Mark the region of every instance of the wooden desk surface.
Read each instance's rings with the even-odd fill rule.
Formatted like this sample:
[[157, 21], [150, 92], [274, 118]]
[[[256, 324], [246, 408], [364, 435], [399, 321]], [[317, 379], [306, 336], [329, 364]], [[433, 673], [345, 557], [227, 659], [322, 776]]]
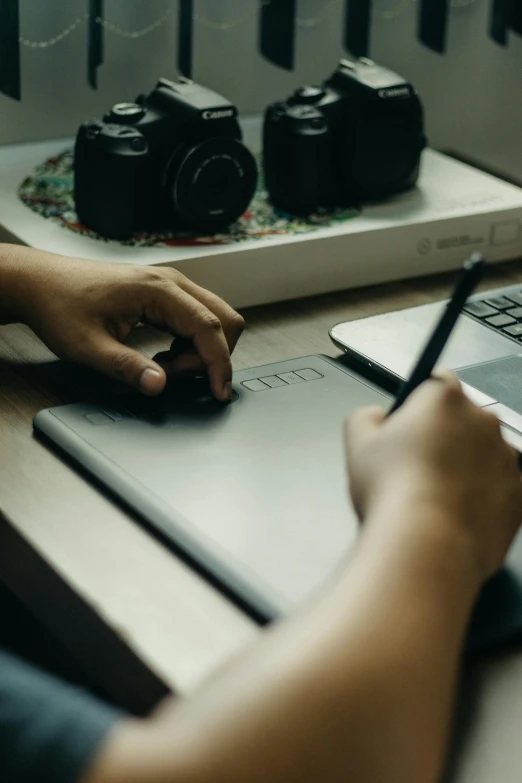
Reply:
[[[0, 521], [0, 575], [40, 619], [58, 637], [108, 693], [123, 706], [140, 713], [151, 707], [168, 689], [187, 694], [215, 668], [256, 639], [261, 629], [185, 563], [165, 549], [110, 498], [99, 491], [32, 436], [32, 417], [41, 408], [84, 398], [110, 384], [89, 372], [59, 363], [26, 327], [16, 325], [0, 328], [0, 507], [9, 519]], [[337, 352], [328, 339], [328, 328], [337, 322], [442, 299], [448, 292], [454, 276], [446, 275], [265, 307], [246, 312], [248, 327], [234, 357], [236, 369], [321, 352], [336, 356]], [[522, 731], [522, 648], [481, 662], [468, 670], [474, 696], [463, 699], [458, 747], [448, 779], [481, 783], [497, 778], [506, 783], [519, 780], [518, 761], [522, 761], [519, 736]], [[500, 265], [490, 270], [483, 289], [522, 282], [522, 262]], [[165, 342], [163, 337], [149, 329], [136, 332], [135, 344], [153, 353]]]

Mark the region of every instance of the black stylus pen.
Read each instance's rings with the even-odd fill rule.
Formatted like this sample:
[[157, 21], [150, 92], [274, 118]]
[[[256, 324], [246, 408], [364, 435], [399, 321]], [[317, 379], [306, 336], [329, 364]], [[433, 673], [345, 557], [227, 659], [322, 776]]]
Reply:
[[409, 379], [404, 382], [388, 415], [390, 415], [398, 409], [415, 389], [429, 378], [447, 342], [466, 303], [482, 276], [484, 260], [480, 254], [475, 253], [465, 263], [450, 300], [448, 302], [443, 314], [425, 347]]

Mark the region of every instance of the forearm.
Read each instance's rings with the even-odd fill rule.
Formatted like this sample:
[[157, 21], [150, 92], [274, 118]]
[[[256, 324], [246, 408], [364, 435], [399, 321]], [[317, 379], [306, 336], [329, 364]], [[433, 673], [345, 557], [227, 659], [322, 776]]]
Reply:
[[[96, 783], [146, 780], [150, 783], [247, 783], [289, 783], [334, 783], [353, 779], [361, 783], [432, 783], [439, 773], [448, 726], [463, 635], [479, 581], [456, 540], [439, 545], [436, 517], [426, 540], [416, 533], [416, 521], [390, 520], [383, 527], [370, 525], [347, 572], [339, 578], [333, 590], [307, 610], [269, 632], [261, 643], [201, 693], [185, 703], [169, 706], [148, 726], [131, 728], [121, 734], [92, 780]], [[381, 532], [391, 540], [377, 540]]]
[[26, 247], [0, 243], [0, 324], [4, 324], [24, 321], [27, 307], [28, 289], [31, 279], [31, 269], [34, 263], [36, 251]]

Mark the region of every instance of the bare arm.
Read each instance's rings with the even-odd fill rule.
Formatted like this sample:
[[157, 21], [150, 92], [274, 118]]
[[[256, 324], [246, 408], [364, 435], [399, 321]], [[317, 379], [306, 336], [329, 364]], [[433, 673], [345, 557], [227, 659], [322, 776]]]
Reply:
[[[362, 783], [435, 783], [441, 771], [465, 627], [481, 583], [497, 569], [517, 528], [522, 497], [514, 453], [502, 442], [495, 419], [470, 405], [454, 382], [431, 382], [415, 394], [415, 399], [387, 422], [376, 411], [357, 417], [350, 426], [349, 449], [353, 496], [365, 524], [365, 532], [346, 570], [314, 605], [269, 631], [259, 644], [188, 702], [166, 704], [153, 720], [121, 726], [84, 783], [262, 783], [342, 783], [350, 779]], [[499, 490], [491, 493], [481, 489], [481, 474]]]

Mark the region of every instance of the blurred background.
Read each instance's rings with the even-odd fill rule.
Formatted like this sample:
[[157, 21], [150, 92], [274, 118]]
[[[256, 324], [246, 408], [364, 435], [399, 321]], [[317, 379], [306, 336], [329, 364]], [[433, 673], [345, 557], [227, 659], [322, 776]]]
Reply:
[[[150, 90], [159, 76], [177, 77], [177, 0], [105, 0], [105, 61], [99, 70], [97, 92], [90, 87], [87, 77], [88, 26], [82, 21], [57, 44], [41, 47], [33, 44], [48, 41], [86, 15], [87, 0], [20, 0], [20, 24], [22, 68], [22, 100], [18, 102], [0, 94], [0, 144], [72, 136], [82, 120], [104, 113], [114, 102], [135, 98], [138, 93]], [[431, 145], [456, 152], [522, 183], [522, 37], [512, 31], [505, 47], [494, 42], [488, 35], [493, 0], [452, 0], [446, 54], [435, 53], [419, 42], [416, 37], [418, 9], [416, 0], [374, 0], [370, 51], [372, 58], [398, 71], [417, 86], [426, 108], [428, 134]], [[343, 51], [344, 0], [298, 0], [297, 51], [295, 71], [286, 71], [262, 59], [258, 45], [259, 0], [195, 0], [194, 78], [214, 88], [235, 102], [244, 116], [262, 112], [268, 103], [287, 96], [298, 85], [319, 82], [332, 72]], [[146, 35], [134, 35], [163, 17], [165, 21]]]

